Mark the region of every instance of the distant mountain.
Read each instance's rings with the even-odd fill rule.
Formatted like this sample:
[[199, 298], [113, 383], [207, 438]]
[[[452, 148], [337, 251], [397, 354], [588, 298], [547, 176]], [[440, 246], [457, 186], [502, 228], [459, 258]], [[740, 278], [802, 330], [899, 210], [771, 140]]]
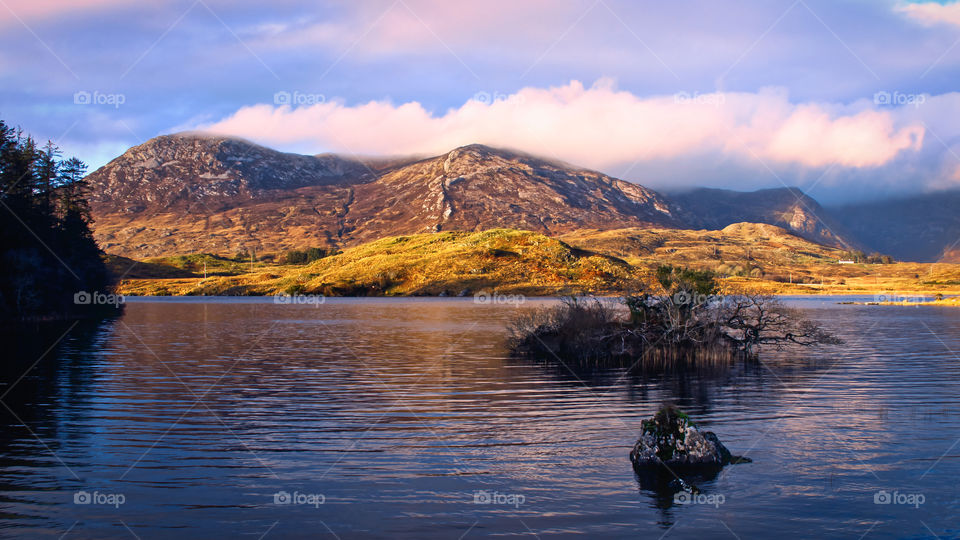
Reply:
[[960, 263], [960, 189], [869, 203], [848, 205], [830, 209], [833, 216], [863, 242], [873, 250], [892, 255], [897, 259], [922, 262], [947, 262]]
[[418, 160], [362, 160], [333, 155], [309, 156], [282, 153], [236, 139], [185, 134], [159, 137], [131, 149], [88, 176], [97, 239], [106, 251], [121, 256], [140, 257], [197, 252], [231, 253], [243, 250], [273, 252], [308, 246], [346, 246], [387, 236], [445, 230], [477, 231], [500, 227], [513, 227], [554, 234], [585, 228], [607, 229], [644, 226], [683, 227], [684, 223], [673, 215], [669, 201], [652, 190], [599, 173], [514, 152], [476, 145], [459, 148], [440, 156]]
[[712, 230], [719, 230], [736, 223], [746, 222], [776, 225], [810, 241], [829, 246], [847, 249], [858, 249], [862, 246], [853, 234], [816, 201], [796, 188], [780, 188], [746, 192], [718, 189], [701, 188], [669, 196], [676, 206], [676, 215], [691, 227]]

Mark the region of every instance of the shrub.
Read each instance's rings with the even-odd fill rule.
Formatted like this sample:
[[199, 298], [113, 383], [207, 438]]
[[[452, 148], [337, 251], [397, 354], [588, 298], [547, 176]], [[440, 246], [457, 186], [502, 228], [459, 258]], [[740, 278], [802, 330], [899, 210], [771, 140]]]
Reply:
[[335, 254], [332, 250], [328, 250], [323, 248], [314, 247], [304, 250], [295, 250], [287, 251], [283, 256], [282, 263], [289, 265], [300, 265], [309, 263]]
[[657, 272], [657, 280], [667, 294], [655, 295], [643, 292], [622, 298], [620, 303], [627, 309], [593, 298], [566, 298], [558, 306], [521, 315], [510, 326], [510, 342], [514, 353], [580, 361], [634, 358], [653, 350], [679, 357], [685, 352], [708, 353], [718, 355], [753, 357], [761, 345], [783, 346], [788, 343], [807, 346], [826, 343], [839, 343], [836, 339], [795, 310], [788, 309], [772, 297], [758, 295], [716, 296], [717, 285], [712, 273], [671, 267], [660, 267]]
[[300, 295], [305, 293], [306, 289], [305, 285], [301, 283], [297, 283], [290, 285], [284, 289], [285, 294], [292, 296]]

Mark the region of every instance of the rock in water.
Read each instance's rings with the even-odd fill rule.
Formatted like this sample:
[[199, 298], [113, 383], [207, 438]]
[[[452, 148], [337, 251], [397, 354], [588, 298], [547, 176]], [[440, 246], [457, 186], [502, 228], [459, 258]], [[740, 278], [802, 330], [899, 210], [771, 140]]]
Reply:
[[713, 432], [700, 431], [687, 415], [674, 407], [668, 406], [661, 409], [652, 419], [644, 421], [641, 434], [630, 454], [631, 460], [637, 469], [651, 469], [664, 466], [674, 471], [683, 471], [695, 469], [719, 469], [730, 463], [750, 462], [747, 458], [733, 456]]

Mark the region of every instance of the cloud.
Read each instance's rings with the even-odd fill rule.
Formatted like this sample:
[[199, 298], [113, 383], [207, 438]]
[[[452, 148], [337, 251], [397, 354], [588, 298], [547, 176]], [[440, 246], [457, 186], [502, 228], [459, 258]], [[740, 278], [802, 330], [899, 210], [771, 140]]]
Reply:
[[[489, 0], [485, 2], [451, 2], [444, 0], [408, 0], [401, 2], [382, 0], [346, 4], [336, 18], [298, 17], [291, 21], [260, 24], [250, 30], [250, 35], [258, 45], [284, 48], [314, 46], [330, 47], [368, 55], [395, 55], [413, 52], [436, 51], [450, 52], [449, 47], [473, 48], [505, 41], [555, 39], [558, 33], [557, 26], [567, 25], [586, 9], [582, 2], [556, 2], [548, 0], [527, 0], [521, 3], [510, 0]], [[527, 24], [536, 19], [537, 25]]]
[[71, 13], [83, 11], [93, 11], [124, 4], [136, 4], [131, 0], [72, 0], [68, 2], [62, 2], [27, 0], [3, 0], [0, 4], [0, 25], [8, 24], [19, 20], [26, 21], [33, 19], [62, 16]]
[[[907, 0], [858, 1], [806, 0], [801, 4], [750, 0], [733, 6], [709, 0], [649, 4], [620, 0], [490, 0], [479, 4], [438, 0], [278, 0], [269, 3], [240, 0], [79, 0], [72, 2], [5, 0], [0, 6], [1, 113], [41, 139], [57, 139], [74, 123], [62, 142], [96, 167], [119, 140], [132, 146], [174, 127], [214, 126], [285, 150], [305, 152], [438, 153], [472, 142], [513, 147], [583, 165], [643, 183], [708, 184], [748, 189], [763, 183], [817, 184], [818, 199], [827, 188], [849, 193], [854, 183], [871, 197], [879, 184], [918, 190], [934, 181], [956, 182], [943, 141], [958, 153], [960, 97], [952, 96], [960, 69], [956, 25], [939, 22], [957, 5], [906, 4]], [[123, 93], [129, 99], [118, 111], [72, 106], [72, 94], [81, 89]], [[321, 106], [273, 107], [274, 92], [294, 89], [329, 97]], [[923, 107], [875, 106], [870, 99], [881, 90], [929, 97]], [[91, 115], [96, 110], [133, 127], [105, 125]], [[605, 76], [616, 77], [617, 84], [588, 85]], [[678, 103], [673, 94], [685, 89], [690, 102]], [[9, 6], [32, 30], [24, 29], [4, 6]], [[694, 90], [728, 92], [696, 97]], [[587, 88], [568, 83], [585, 80]]]
[[909, 17], [926, 25], [948, 24], [960, 26], [960, 2], [954, 2], [943, 4], [935, 2], [926, 2], [924, 3], [910, 3], [899, 6], [898, 10], [905, 14]]
[[893, 110], [876, 110], [863, 103], [849, 106], [810, 103], [792, 104], [783, 90], [765, 90], [755, 93], [680, 94], [667, 96], [640, 97], [618, 89], [606, 78], [587, 88], [576, 80], [560, 87], [544, 88], [527, 87], [509, 95], [479, 94], [459, 107], [435, 115], [416, 102], [396, 104], [381, 100], [350, 106], [336, 100], [303, 107], [260, 105], [245, 107], [223, 120], [195, 127], [213, 132], [244, 137], [269, 145], [311, 151], [324, 150], [360, 154], [439, 154], [461, 145], [480, 143], [522, 150], [602, 170], [626, 163], [711, 156], [776, 166], [868, 168], [882, 167], [901, 155], [921, 149], [925, 130], [919, 122], [899, 122]]

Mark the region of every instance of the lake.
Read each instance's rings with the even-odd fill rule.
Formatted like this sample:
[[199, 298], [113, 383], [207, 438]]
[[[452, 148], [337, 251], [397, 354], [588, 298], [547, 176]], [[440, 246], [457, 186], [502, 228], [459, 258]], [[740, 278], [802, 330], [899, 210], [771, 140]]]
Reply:
[[[516, 313], [548, 302], [476, 304], [472, 299], [328, 299], [322, 304], [276, 305], [271, 298], [255, 299], [131, 299], [121, 318], [96, 325], [64, 325], [43, 333], [8, 335], [0, 389], [4, 424], [0, 441], [0, 536], [43, 538], [448, 538], [513, 537], [768, 538], [772, 536], [835, 538], [939, 538], [960, 536], [960, 310], [947, 308], [837, 305], [838, 298], [788, 299], [846, 342], [818, 350], [764, 351], [760, 363], [739, 363], [682, 372], [638, 373], [508, 357], [505, 347], [506, 325]], [[728, 466], [715, 478], [701, 482], [696, 500], [679, 501], [641, 484], [627, 458], [643, 420], [668, 401], [678, 404], [702, 426], [716, 432], [733, 453], [752, 457], [753, 463]]]

